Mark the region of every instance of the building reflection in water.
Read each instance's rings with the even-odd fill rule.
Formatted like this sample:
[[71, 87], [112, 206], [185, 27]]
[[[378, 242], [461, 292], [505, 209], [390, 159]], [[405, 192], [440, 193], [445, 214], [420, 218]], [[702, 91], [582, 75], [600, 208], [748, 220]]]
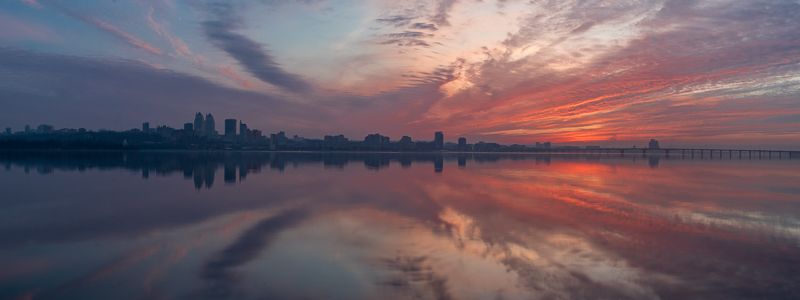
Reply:
[[[14, 166], [20, 166], [27, 172], [34, 170], [40, 174], [49, 174], [55, 170], [68, 171], [72, 170], [111, 169], [126, 169], [141, 172], [142, 179], [148, 179], [153, 174], [160, 176], [168, 176], [174, 173], [182, 173], [184, 178], [191, 179], [197, 189], [212, 188], [218, 171], [222, 169], [223, 182], [227, 184], [234, 184], [246, 178], [249, 173], [259, 173], [263, 167], [283, 172], [288, 166], [295, 167], [300, 165], [321, 164], [326, 168], [341, 169], [351, 163], [362, 163], [365, 168], [372, 170], [381, 170], [395, 163], [406, 169], [414, 164], [431, 165], [434, 172], [439, 173], [444, 172], [445, 161], [456, 161], [458, 168], [465, 168], [468, 160], [477, 163], [488, 163], [506, 160], [527, 160], [534, 161], [538, 164], [549, 164], [554, 155], [546, 154], [526, 155], [512, 154], [414, 153], [304, 153], [280, 152], [183, 152], [179, 151], [157, 152], [94, 152], [67, 151], [63, 152], [0, 152], [0, 160], [4, 160], [4, 169], [9, 170]], [[568, 160], [618, 159], [620, 157], [596, 157], [564, 154], [555, 156], [561, 159]], [[659, 157], [648, 157], [650, 166], [655, 168], [658, 164]], [[626, 159], [634, 161], [639, 158], [631, 156]]]
[[237, 152], [17, 152], [0, 154], [0, 189], [4, 195], [0, 201], [0, 298], [84, 299], [109, 298], [120, 293], [135, 298], [203, 298], [452, 299], [685, 299], [796, 298], [800, 276], [800, 216], [800, 161], [683, 160], [679, 158], [552, 155], [289, 153]]

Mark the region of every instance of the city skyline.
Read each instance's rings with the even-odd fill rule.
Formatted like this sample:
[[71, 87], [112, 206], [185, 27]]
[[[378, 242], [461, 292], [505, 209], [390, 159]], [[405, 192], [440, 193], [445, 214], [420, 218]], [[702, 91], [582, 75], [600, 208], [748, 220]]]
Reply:
[[[229, 143], [240, 146], [261, 146], [251, 150], [306, 150], [319, 151], [344, 150], [373, 151], [377, 150], [400, 151], [431, 151], [442, 150], [476, 152], [498, 152], [564, 150], [586, 150], [590, 152], [597, 150], [612, 150], [639, 149], [659, 150], [678, 151], [685, 155], [687, 150], [699, 151], [701, 159], [707, 150], [711, 156], [715, 150], [722, 156], [722, 151], [727, 151], [731, 159], [734, 151], [746, 152], [767, 153], [770, 158], [774, 151], [780, 159], [785, 151], [791, 159], [797, 149], [778, 149], [733, 147], [727, 148], [681, 147], [661, 147], [659, 141], [652, 138], [640, 145], [636, 143], [629, 146], [614, 147], [594, 145], [578, 145], [567, 143], [554, 146], [551, 141], [507, 144], [481, 140], [468, 143], [467, 137], [457, 136], [448, 141], [442, 131], [435, 131], [431, 140], [415, 139], [408, 135], [393, 139], [378, 132], [367, 134], [363, 140], [353, 139], [340, 133], [327, 134], [321, 137], [308, 137], [295, 134], [290, 138], [285, 131], [278, 129], [272, 133], [265, 134], [262, 130], [251, 128], [241, 119], [231, 118], [224, 119], [222, 132], [216, 130], [216, 123], [212, 113], [197, 112], [193, 121], [184, 123], [182, 127], [175, 128], [167, 125], [159, 125], [152, 127], [149, 121], [142, 122], [140, 128], [134, 128], [117, 131], [105, 129], [94, 131], [83, 128], [58, 128], [48, 124], [41, 124], [35, 127], [26, 124], [23, 130], [16, 131], [7, 126], [0, 134], [0, 142], [4, 136], [6, 144], [0, 147], [19, 148], [14, 142], [69, 141], [80, 141], [86, 137], [68, 136], [76, 134], [110, 133], [123, 134], [115, 139], [124, 140], [124, 146], [129, 147], [126, 135], [141, 133], [162, 136], [174, 146], [184, 147], [200, 143], [212, 148]], [[90, 148], [104, 148], [112, 145], [107, 144], [88, 146]], [[40, 136], [33, 140], [25, 139], [32, 136]], [[44, 146], [33, 144], [32, 148], [40, 148]], [[54, 139], [48, 137], [59, 135], [63, 137]], [[87, 146], [73, 145], [73, 149]], [[748, 153], [745, 157], [752, 158], [752, 153]]]
[[[0, 81], [0, 127], [21, 128], [27, 124], [52, 124], [59, 127], [121, 130], [138, 126], [143, 119], [181, 129], [182, 124], [171, 124], [188, 110], [215, 111], [221, 116], [240, 116], [252, 128], [277, 128], [304, 136], [324, 136], [330, 127], [350, 137], [379, 132], [392, 136], [422, 136], [438, 130], [473, 140], [527, 144], [536, 141], [581, 145], [626, 146], [653, 138], [686, 147], [759, 147], [781, 149], [800, 149], [800, 89], [799, 4], [795, 1], [653, 1], [608, 3], [604, 1], [432, 1], [428, 2], [332, 0], [290, 1], [138, 1], [120, 2], [23, 0], [0, 2]], [[217, 119], [218, 131], [225, 119]]]

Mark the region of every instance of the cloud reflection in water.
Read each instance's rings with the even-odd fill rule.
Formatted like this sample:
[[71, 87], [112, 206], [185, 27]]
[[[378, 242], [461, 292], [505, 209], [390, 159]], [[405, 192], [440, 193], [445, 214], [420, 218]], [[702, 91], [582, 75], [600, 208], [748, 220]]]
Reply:
[[[360, 298], [487, 299], [613, 298], [618, 299], [694, 298], [717, 299], [744, 298], [789, 298], [797, 296], [800, 234], [800, 211], [798, 161], [697, 161], [669, 158], [508, 155], [477, 155], [214, 153], [108, 153], [100, 154], [63, 153], [58, 155], [2, 154], [0, 185], [6, 196], [0, 203], [0, 261], [16, 261], [2, 285], [2, 297], [25, 295], [48, 298], [57, 290], [60, 297], [98, 298], [123, 292], [130, 297], [307, 298], [356, 299]], [[105, 269], [135, 249], [157, 249], [121, 268]], [[102, 277], [76, 285], [69, 284], [102, 272]], [[214, 184], [217, 175], [227, 184]], [[192, 188], [199, 175], [201, 184]]]

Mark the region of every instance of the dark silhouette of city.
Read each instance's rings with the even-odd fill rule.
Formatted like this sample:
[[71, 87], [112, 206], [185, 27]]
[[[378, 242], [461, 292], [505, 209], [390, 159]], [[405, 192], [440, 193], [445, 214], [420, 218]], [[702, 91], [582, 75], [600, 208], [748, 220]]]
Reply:
[[638, 154], [656, 154], [677, 155], [694, 158], [714, 157], [745, 158], [791, 158], [800, 157], [800, 151], [772, 150], [662, 148], [658, 140], [652, 139], [647, 143], [647, 147], [611, 148], [596, 146], [571, 146], [565, 145], [555, 146], [550, 142], [536, 142], [530, 145], [513, 144], [507, 145], [490, 142], [469, 143], [465, 137], [458, 137], [456, 143], [446, 141], [444, 131], [434, 131], [432, 140], [414, 140], [409, 136], [404, 136], [393, 142], [390, 137], [377, 133], [369, 134], [361, 140], [352, 140], [341, 134], [335, 135], [326, 135], [322, 139], [301, 137], [297, 135], [290, 137], [283, 131], [267, 135], [260, 130], [250, 128], [243, 121], [231, 118], [224, 120], [221, 134], [217, 129], [216, 121], [213, 115], [197, 112], [192, 122], [187, 122], [179, 129], [163, 125], [152, 128], [149, 122], [143, 122], [142, 127], [123, 131], [74, 129], [70, 128], [56, 129], [51, 125], [40, 125], [35, 128], [26, 125], [24, 130], [14, 132], [8, 127], [0, 136], [0, 149], [91, 149], [114, 150], [250, 150], [273, 151], [346, 151], [369, 152], [541, 152], [549, 153], [560, 152]]
[[191, 122], [186, 122], [180, 129], [167, 126], [151, 127], [150, 122], [143, 122], [142, 127], [124, 131], [74, 129], [68, 128], [56, 129], [51, 125], [40, 125], [35, 128], [27, 126], [23, 130], [14, 132], [8, 127], [0, 137], [0, 149], [195, 149], [218, 150], [265, 150], [288, 151], [462, 151], [476, 151], [481, 152], [547, 150], [551, 147], [549, 142], [539, 143], [533, 147], [522, 145], [503, 145], [495, 143], [482, 142], [468, 144], [466, 138], [460, 136], [457, 143], [445, 142], [444, 133], [440, 131], [434, 132], [432, 141], [414, 140], [407, 135], [395, 141], [379, 133], [370, 134], [361, 140], [352, 140], [342, 135], [327, 135], [320, 139], [291, 136], [282, 131], [268, 135], [259, 130], [250, 128], [243, 121], [235, 119], [224, 119], [222, 132], [218, 132], [216, 121], [213, 115], [198, 112]]

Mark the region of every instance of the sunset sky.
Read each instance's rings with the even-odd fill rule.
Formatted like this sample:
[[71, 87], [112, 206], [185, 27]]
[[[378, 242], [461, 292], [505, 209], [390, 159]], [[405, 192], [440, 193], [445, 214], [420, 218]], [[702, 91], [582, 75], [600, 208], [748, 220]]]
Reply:
[[448, 142], [465, 135], [472, 143], [478, 140], [530, 144], [537, 141], [618, 146], [642, 145], [656, 137], [665, 146], [731, 146], [800, 149], [800, 0], [683, 1], [479, 0], [402, 1], [398, 0], [258, 0], [254, 1], [168, 0], [66, 1], [50, 0], [9, 0], [0, 2], [0, 127], [21, 130], [25, 124], [118, 129], [138, 128], [142, 121], [179, 127], [197, 112], [214, 113], [219, 129], [224, 118], [236, 118], [268, 133], [280, 130], [313, 138], [340, 132], [355, 140], [377, 131], [397, 140], [403, 135], [429, 141], [436, 130], [444, 131]]

